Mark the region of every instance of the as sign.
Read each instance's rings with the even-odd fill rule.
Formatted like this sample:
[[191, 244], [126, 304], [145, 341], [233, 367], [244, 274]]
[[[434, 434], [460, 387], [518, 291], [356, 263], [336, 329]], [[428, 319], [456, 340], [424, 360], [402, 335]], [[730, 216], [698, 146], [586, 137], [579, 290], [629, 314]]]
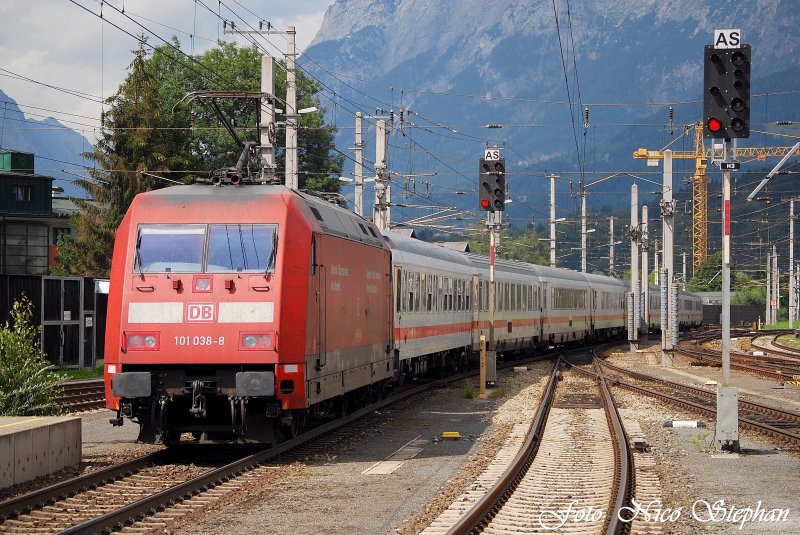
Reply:
[[496, 161], [500, 159], [500, 148], [492, 147], [494, 148], [488, 148], [484, 150], [484, 160], [491, 161]]
[[741, 45], [741, 33], [740, 29], [726, 29], [722, 30], [714, 30], [714, 42], [713, 47], [718, 49], [739, 48]]

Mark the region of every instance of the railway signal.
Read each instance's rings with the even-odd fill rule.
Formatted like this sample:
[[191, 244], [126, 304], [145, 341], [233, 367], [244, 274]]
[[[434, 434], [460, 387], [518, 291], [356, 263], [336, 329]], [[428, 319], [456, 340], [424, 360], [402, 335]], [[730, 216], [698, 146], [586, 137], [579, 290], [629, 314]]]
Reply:
[[749, 138], [751, 50], [750, 44], [742, 44], [735, 48], [718, 48], [714, 45], [706, 45], [704, 52], [704, 137], [718, 139]]
[[494, 212], [497, 211], [504, 211], [505, 207], [506, 188], [505, 167], [505, 162], [504, 158], [499, 158], [495, 160], [489, 160], [482, 158], [479, 165], [479, 205], [481, 210]]

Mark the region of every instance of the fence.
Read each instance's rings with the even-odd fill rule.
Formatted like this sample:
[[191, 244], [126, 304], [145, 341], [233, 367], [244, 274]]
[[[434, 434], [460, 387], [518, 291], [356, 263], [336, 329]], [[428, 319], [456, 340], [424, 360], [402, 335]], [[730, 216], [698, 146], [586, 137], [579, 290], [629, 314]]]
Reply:
[[[752, 305], [730, 305], [730, 326], [743, 326], [748, 327], [755, 323], [761, 318], [763, 318], [764, 310], [764, 306]], [[721, 325], [721, 315], [722, 305], [707, 305], [703, 304], [703, 324]]]
[[41, 346], [50, 361], [58, 368], [92, 368], [102, 355], [104, 337], [107, 294], [99, 293], [97, 281], [91, 278], [18, 275], [0, 275], [0, 324], [11, 323], [10, 313], [13, 303], [25, 296], [31, 302], [33, 311], [33, 323], [41, 328]]

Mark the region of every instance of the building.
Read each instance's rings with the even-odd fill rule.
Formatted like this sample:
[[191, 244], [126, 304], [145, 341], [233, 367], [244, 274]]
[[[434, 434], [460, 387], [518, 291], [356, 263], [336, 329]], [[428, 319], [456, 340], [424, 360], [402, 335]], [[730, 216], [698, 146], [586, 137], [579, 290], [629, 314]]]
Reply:
[[61, 197], [62, 188], [53, 188], [53, 178], [34, 173], [34, 154], [0, 149], [0, 325], [10, 321], [10, 311], [14, 302], [25, 296], [31, 303], [33, 311], [33, 322], [41, 328], [40, 344], [48, 360], [58, 368], [94, 367], [102, 354], [107, 292], [100, 289], [104, 282], [90, 278], [49, 276], [56, 263], [58, 238], [61, 234], [70, 232], [70, 216], [77, 208], [70, 198]]
[[61, 188], [53, 188], [53, 178], [35, 174], [34, 154], [0, 149], [0, 273], [12, 275], [46, 275], [54, 264], [57, 252], [55, 246], [61, 233], [70, 232], [69, 215], [77, 209], [70, 199], [60, 197]]

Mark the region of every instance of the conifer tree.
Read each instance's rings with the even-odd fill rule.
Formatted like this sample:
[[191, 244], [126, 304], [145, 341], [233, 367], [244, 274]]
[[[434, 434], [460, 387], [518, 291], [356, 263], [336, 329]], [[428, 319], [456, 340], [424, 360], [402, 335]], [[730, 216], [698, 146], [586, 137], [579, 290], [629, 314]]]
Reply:
[[104, 277], [109, 275], [115, 232], [136, 194], [165, 186], [170, 182], [157, 179], [154, 175], [178, 181], [179, 175], [170, 172], [179, 157], [175, 149], [181, 147], [174, 130], [170, 128], [169, 117], [162, 113], [162, 101], [158, 91], [158, 84], [145, 59], [144, 37], [129, 68], [130, 73], [115, 95], [107, 100], [108, 108], [102, 115], [103, 130], [94, 151], [85, 155], [97, 163], [97, 167], [89, 171], [90, 178], [76, 181], [92, 198], [76, 201], [80, 209], [72, 218], [74, 234], [59, 241], [60, 261], [64, 272], [74, 275]]

